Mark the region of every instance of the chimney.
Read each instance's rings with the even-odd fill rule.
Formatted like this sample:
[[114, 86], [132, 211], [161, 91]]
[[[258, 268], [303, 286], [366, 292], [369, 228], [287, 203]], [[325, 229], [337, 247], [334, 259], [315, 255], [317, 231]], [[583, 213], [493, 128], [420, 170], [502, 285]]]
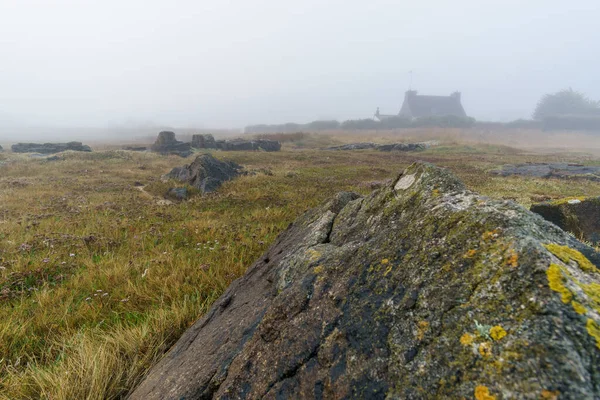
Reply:
[[456, 99], [460, 102], [461, 100], [461, 92], [457, 91], [456, 91], [452, 93], [451, 96], [452, 97]]

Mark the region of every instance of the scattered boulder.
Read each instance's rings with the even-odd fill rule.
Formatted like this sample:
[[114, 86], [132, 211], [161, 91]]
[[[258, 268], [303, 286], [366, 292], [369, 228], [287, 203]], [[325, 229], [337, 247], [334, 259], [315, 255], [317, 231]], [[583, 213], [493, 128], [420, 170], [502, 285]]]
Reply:
[[191, 147], [199, 149], [211, 149], [216, 148], [216, 142], [212, 134], [196, 134], [192, 136]]
[[0, 152], [3, 152], [4, 150], [2, 146], [0, 144]]
[[233, 140], [222, 140], [216, 141], [216, 148], [226, 151], [255, 151], [260, 150], [270, 152], [279, 151], [281, 148], [281, 143], [277, 141], [264, 139], [252, 140], [235, 139]]
[[490, 171], [491, 174], [503, 176], [509, 176], [513, 175], [534, 177], [541, 178], [582, 178], [596, 181], [600, 181], [600, 166], [585, 166], [581, 164], [571, 163], [525, 163], [521, 164], [511, 164], [503, 165], [501, 169]]
[[184, 188], [170, 188], [166, 196], [174, 198], [178, 200], [186, 200], [188, 196], [187, 188], [183, 187]]
[[240, 175], [242, 168], [241, 166], [231, 161], [222, 161], [218, 160], [209, 154], [204, 154], [196, 158], [191, 164], [175, 168], [163, 177], [167, 179], [172, 179], [186, 183], [198, 189], [203, 193], [214, 192], [224, 182], [232, 179]]
[[530, 210], [540, 215], [564, 230], [572, 233], [578, 238], [595, 243], [600, 242], [600, 197], [591, 197], [589, 198], [570, 198], [553, 201], [548, 201], [532, 205]]
[[131, 394], [130, 399], [341, 398], [398, 399], [445, 398], [490, 399], [512, 398], [533, 399], [544, 398], [600, 399], [600, 308], [597, 295], [600, 285], [599, 256], [594, 250], [514, 202], [490, 199], [468, 191], [451, 173], [428, 164], [414, 164], [389, 185], [365, 197], [352, 193], [340, 193], [324, 205], [303, 215], [278, 237], [273, 246], [250, 267], [180, 339]]
[[140, 152], [147, 151], [147, 147], [145, 146], [127, 146], [123, 147], [123, 150], [133, 151]]
[[191, 143], [186, 143], [176, 140], [174, 132], [168, 131], [163, 131], [159, 133], [159, 134], [154, 144], [152, 145], [151, 150], [155, 152], [159, 153], [163, 155], [167, 155], [171, 154], [178, 155], [182, 157], [186, 157], [192, 154], [191, 147]]
[[42, 144], [36, 143], [18, 143], [11, 146], [13, 152], [18, 153], [28, 153], [51, 154], [57, 153], [69, 150], [76, 151], [87, 152], [91, 152], [92, 150], [88, 145], [84, 145], [80, 142], [72, 141], [74, 142], [62, 143], [46, 143]]

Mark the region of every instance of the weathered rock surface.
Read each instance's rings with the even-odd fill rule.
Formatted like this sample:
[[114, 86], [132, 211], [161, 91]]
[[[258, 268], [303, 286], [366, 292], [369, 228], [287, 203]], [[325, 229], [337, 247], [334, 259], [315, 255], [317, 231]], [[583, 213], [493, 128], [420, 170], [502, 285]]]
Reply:
[[4, 150], [2, 146], [0, 144], [0, 152], [3, 152]]
[[600, 242], [600, 197], [592, 197], [588, 198], [571, 198], [554, 201], [549, 201], [531, 205], [530, 210], [540, 215], [549, 221], [555, 224], [565, 231], [572, 232], [577, 238], [581, 238], [594, 243]]
[[354, 150], [375, 149], [381, 151], [415, 151], [424, 150], [430, 147], [435, 144], [432, 142], [406, 143], [401, 143], [387, 144], [383, 145], [370, 142], [363, 142], [359, 143], [354, 143], [338, 146], [329, 147], [324, 150]]
[[145, 146], [126, 146], [122, 148], [124, 149], [123, 150], [133, 151], [137, 151], [141, 152], [142, 151], [146, 151], [147, 149], [147, 147]]
[[447, 171], [427, 164], [414, 164], [389, 185], [365, 197], [342, 192], [326, 204], [305, 214], [289, 227], [243, 277], [234, 282], [204, 317], [188, 330], [131, 395], [131, 399], [292, 399], [347, 398], [390, 399], [600, 399], [600, 278], [598, 254], [541, 217], [512, 202], [488, 199], [469, 191]]
[[515, 175], [545, 178], [583, 178], [596, 181], [600, 180], [600, 166], [585, 166], [580, 164], [568, 163], [526, 163], [522, 164], [510, 164], [504, 165], [501, 169], [490, 171], [491, 174], [506, 176]]
[[18, 143], [11, 146], [13, 152], [18, 153], [29, 153], [52, 154], [61, 152], [69, 150], [75, 151], [90, 152], [92, 151], [90, 147], [79, 142], [72, 141], [74, 142], [62, 143], [46, 143], [42, 144], [36, 143]]
[[269, 152], [279, 151], [281, 148], [281, 143], [277, 141], [264, 139], [252, 140], [235, 139], [233, 140], [222, 140], [216, 141], [216, 148], [226, 151], [252, 151], [261, 150]]
[[192, 154], [191, 147], [191, 143], [186, 143], [176, 140], [174, 132], [168, 131], [161, 131], [158, 136], [157, 139], [150, 149], [153, 151], [165, 155], [171, 154], [178, 155], [182, 157], [186, 157]]
[[[177, 180], [188, 184], [198, 189], [203, 193], [215, 191], [224, 182], [230, 180], [240, 175], [242, 167], [231, 161], [222, 161], [218, 160], [209, 154], [204, 154], [196, 158], [191, 164], [175, 168], [170, 172], [164, 176], [164, 178]], [[188, 196], [186, 191], [185, 196]]]
[[212, 134], [195, 134], [192, 137], [191, 147], [199, 149], [209, 149], [216, 148], [216, 142]]

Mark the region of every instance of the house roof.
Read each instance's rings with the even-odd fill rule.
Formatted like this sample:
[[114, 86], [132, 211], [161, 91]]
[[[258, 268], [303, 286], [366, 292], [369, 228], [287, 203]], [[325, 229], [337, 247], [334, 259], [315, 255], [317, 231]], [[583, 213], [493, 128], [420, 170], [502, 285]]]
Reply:
[[410, 111], [410, 115], [414, 118], [428, 116], [441, 116], [448, 115], [467, 116], [461, 104], [460, 97], [451, 95], [452, 96], [439, 96], [419, 95], [415, 94], [407, 96], [406, 95], [405, 102]]

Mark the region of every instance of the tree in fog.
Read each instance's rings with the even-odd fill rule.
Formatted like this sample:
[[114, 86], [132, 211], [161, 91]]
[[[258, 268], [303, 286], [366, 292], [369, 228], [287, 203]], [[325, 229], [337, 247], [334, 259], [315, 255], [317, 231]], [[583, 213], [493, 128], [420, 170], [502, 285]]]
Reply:
[[590, 99], [582, 93], [569, 88], [560, 91], [556, 93], [548, 94], [544, 95], [539, 101], [533, 114], [533, 118], [537, 120], [541, 120], [547, 117], [561, 115], [579, 115], [594, 114], [600, 112], [600, 103]]

